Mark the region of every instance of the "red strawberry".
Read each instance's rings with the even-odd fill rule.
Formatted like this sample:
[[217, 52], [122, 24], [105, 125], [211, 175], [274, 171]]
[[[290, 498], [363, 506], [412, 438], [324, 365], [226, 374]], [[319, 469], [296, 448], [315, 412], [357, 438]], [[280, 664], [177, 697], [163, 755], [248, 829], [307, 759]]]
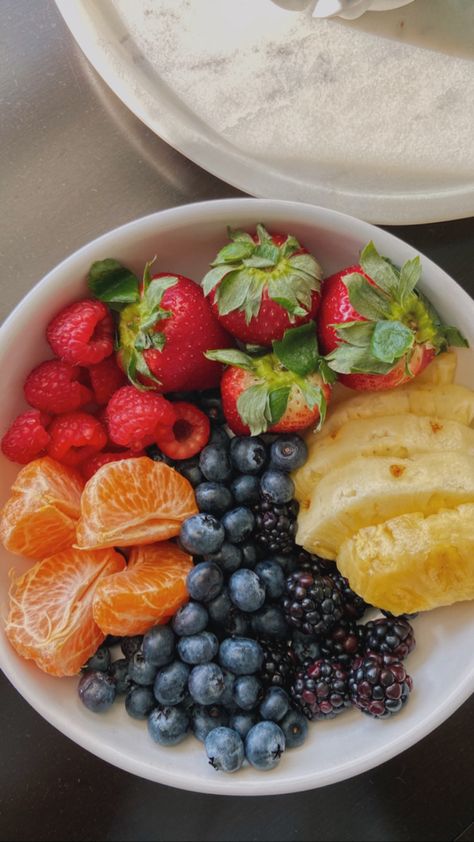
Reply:
[[120, 311], [118, 332], [119, 336], [118, 363], [134, 385], [144, 385], [161, 392], [214, 388], [220, 381], [222, 366], [204, 357], [204, 351], [233, 343], [214, 316], [210, 305], [199, 286], [191, 280], [181, 275], [160, 273], [151, 277], [150, 264], [146, 264], [142, 284], [130, 271], [113, 260], [108, 259], [92, 265], [89, 276], [89, 285], [94, 294]]
[[185, 402], [176, 402], [172, 405], [176, 415], [176, 420], [172, 427], [160, 429], [156, 436], [156, 444], [165, 455], [171, 458], [180, 460], [190, 458], [202, 450], [209, 440], [210, 430], [210, 421], [204, 413], [192, 404]]
[[330, 368], [339, 374], [341, 382], [354, 389], [375, 391], [393, 388], [406, 382], [421, 372], [436, 355], [451, 345], [467, 346], [467, 342], [456, 328], [444, 325], [428, 300], [415, 288], [422, 271], [419, 257], [409, 260], [399, 270], [388, 260], [379, 255], [371, 241], [362, 251], [359, 265], [349, 267], [325, 279], [322, 286], [321, 302], [318, 314], [318, 334], [320, 343]]
[[319, 303], [319, 294], [322, 271], [317, 261], [293, 236], [278, 233], [270, 234], [259, 224], [255, 235], [240, 231], [228, 231], [231, 242], [220, 250], [202, 282], [205, 294], [210, 296], [214, 312], [225, 329], [242, 342], [271, 347], [272, 341], [281, 339], [288, 328], [300, 325], [314, 319]]
[[209, 356], [229, 365], [221, 379], [221, 390], [223, 410], [229, 427], [238, 435], [257, 435], [264, 432], [281, 433], [295, 432], [313, 425], [319, 426], [323, 423], [334, 377], [318, 353], [314, 322], [286, 331], [282, 341], [273, 341], [273, 352], [260, 356], [251, 356], [240, 351], [232, 349], [210, 352]]

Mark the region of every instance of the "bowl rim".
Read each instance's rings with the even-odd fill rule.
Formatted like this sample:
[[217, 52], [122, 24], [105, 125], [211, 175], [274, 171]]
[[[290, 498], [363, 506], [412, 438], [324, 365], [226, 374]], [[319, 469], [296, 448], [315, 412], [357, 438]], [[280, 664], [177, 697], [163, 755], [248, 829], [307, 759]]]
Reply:
[[[228, 776], [212, 785], [209, 780], [196, 774], [183, 775], [181, 771], [175, 772], [170, 764], [165, 771], [114, 746], [98, 744], [95, 736], [78, 720], [70, 719], [65, 711], [59, 707], [53, 711], [35, 697], [28, 680], [15, 673], [14, 652], [5, 652], [0, 641], [0, 667], [13, 686], [42, 717], [66, 736], [101, 759], [137, 776], [165, 785], [189, 791], [222, 795], [243, 795], [247, 796], [274, 795], [297, 792], [332, 784], [369, 770], [389, 760], [412, 746], [444, 722], [474, 691], [474, 662], [459, 682], [432, 713], [390, 742], [344, 762], [330, 770], [309, 772], [288, 779], [272, 779], [271, 774], [258, 781]], [[255, 218], [265, 218], [265, 214], [314, 214], [314, 226], [318, 226], [318, 216], [340, 225], [345, 221], [356, 235], [371, 236], [398, 242], [409, 257], [421, 254], [425, 271], [431, 267], [450, 285], [454, 284], [466, 307], [474, 313], [474, 300], [444, 270], [409, 244], [392, 234], [372, 224], [343, 213], [307, 203], [273, 199], [260, 199], [243, 197], [196, 202], [162, 210], [134, 219], [104, 233], [84, 245], [68, 256], [43, 276], [22, 299], [0, 327], [0, 359], [12, 332], [17, 330], [18, 320], [40, 293], [47, 292], [49, 286], [54, 284], [56, 278], [78, 262], [86, 260], [89, 253], [97, 252], [103, 244], [123, 234], [145, 236], [158, 224], [160, 232], [199, 221], [211, 221], [216, 214], [231, 216], [232, 212], [246, 212]]]

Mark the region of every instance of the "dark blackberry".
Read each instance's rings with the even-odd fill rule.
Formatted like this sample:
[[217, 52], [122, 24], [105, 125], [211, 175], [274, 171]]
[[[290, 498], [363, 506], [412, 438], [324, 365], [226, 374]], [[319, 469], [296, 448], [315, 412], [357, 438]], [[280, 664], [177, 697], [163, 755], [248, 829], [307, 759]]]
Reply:
[[350, 620], [358, 620], [363, 616], [368, 607], [367, 603], [357, 594], [351, 589], [348, 580], [340, 574], [334, 561], [310, 554], [306, 550], [301, 550], [298, 555], [299, 562], [298, 566], [303, 569], [318, 573], [320, 575], [328, 575], [333, 579], [341, 594], [344, 606], [344, 615]]
[[309, 666], [309, 664], [321, 658], [321, 648], [318, 639], [311, 635], [306, 635], [294, 628], [292, 638], [292, 652], [298, 666], [298, 671]]
[[386, 617], [391, 618], [401, 618], [411, 620], [409, 619], [414, 619], [418, 616], [419, 612], [409, 613], [405, 613], [397, 615], [395, 615], [388, 611], [383, 609], [381, 609], [381, 613]]
[[349, 677], [349, 689], [352, 705], [367, 714], [377, 718], [386, 718], [400, 711], [407, 701], [413, 686], [413, 682], [400, 661], [387, 655], [367, 654], [355, 659]]
[[286, 581], [286, 592], [282, 599], [282, 603], [286, 618], [288, 623], [309, 635], [321, 635], [326, 633], [343, 618], [343, 604], [341, 595], [331, 576], [323, 576], [304, 570], [298, 570], [289, 575]]
[[297, 501], [293, 500], [286, 504], [274, 504], [264, 494], [259, 502], [254, 506], [255, 520], [254, 540], [258, 548], [268, 557], [275, 553], [289, 555], [294, 551], [294, 539], [297, 527], [297, 516], [299, 508]]
[[308, 719], [332, 719], [350, 706], [350, 702], [348, 686], [348, 673], [339, 663], [330, 661], [326, 659], [318, 659], [296, 675], [295, 681], [290, 691], [291, 696], [294, 702]]
[[365, 635], [363, 626], [359, 626], [350, 620], [343, 618], [338, 624], [334, 626], [326, 636], [320, 638], [320, 644], [321, 656], [329, 660], [338, 662], [347, 669], [350, 669], [353, 659], [358, 655], [363, 653]]
[[293, 681], [295, 672], [296, 660], [291, 650], [286, 641], [273, 640], [267, 639], [260, 639], [259, 642], [263, 650], [264, 657], [259, 677], [265, 687], [276, 686], [288, 691]]
[[399, 660], [403, 660], [414, 649], [416, 644], [413, 629], [410, 623], [402, 617], [396, 618], [387, 618], [383, 617], [369, 622], [363, 627], [365, 640], [364, 647], [367, 653], [378, 653], [391, 655]]

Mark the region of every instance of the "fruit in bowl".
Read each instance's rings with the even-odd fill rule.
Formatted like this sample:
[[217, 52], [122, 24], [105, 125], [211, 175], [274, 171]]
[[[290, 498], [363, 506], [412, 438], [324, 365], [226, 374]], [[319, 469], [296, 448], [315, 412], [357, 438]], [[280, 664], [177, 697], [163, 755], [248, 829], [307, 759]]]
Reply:
[[[291, 313], [278, 302], [289, 324], [257, 348], [222, 330], [209, 297], [197, 296], [223, 338], [220, 348], [201, 330], [199, 338], [222, 384], [222, 398], [197, 378], [183, 389], [173, 371], [149, 365], [172, 341], [173, 307], [163, 301], [181, 277], [204, 278], [208, 264], [223, 246], [225, 223], [231, 221], [255, 243], [255, 208], [267, 208], [265, 231], [292, 232], [325, 269], [326, 276], [358, 259], [358, 250], [335, 221], [310, 209], [251, 202], [229, 203], [213, 218], [210, 205], [203, 208], [190, 240], [186, 209], [176, 242], [188, 240], [168, 254], [155, 241], [161, 216], [129, 254], [115, 246], [90, 249], [79, 276], [93, 267], [89, 291], [83, 281], [76, 283], [75, 299], [90, 301], [98, 294], [107, 312], [88, 306], [99, 318], [90, 334], [76, 339], [80, 355], [53, 361], [55, 366], [64, 366], [72, 397], [41, 376], [24, 393], [42, 404], [32, 422], [42, 435], [21, 438], [22, 416], [6, 437], [8, 455], [23, 465], [13, 486], [1, 537], [24, 558], [16, 562], [23, 574], [15, 576], [7, 634], [13, 645], [48, 671], [72, 674], [82, 667], [78, 691], [84, 707], [71, 717], [77, 738], [88, 747], [99, 736], [100, 751], [110, 757], [108, 723], [120, 723], [120, 741], [128, 742], [127, 715], [149, 721], [138, 743], [154, 770], [144, 771], [135, 746], [127, 748], [126, 768], [181, 786], [245, 792], [260, 770], [272, 770], [272, 792], [301, 787], [300, 768], [307, 768], [307, 787], [327, 779], [335, 746], [315, 765], [311, 721], [335, 720], [335, 728], [316, 726], [321, 749], [354, 733], [353, 717], [388, 718], [393, 725], [424, 703], [420, 689], [410, 702], [412, 682], [404, 664], [415, 642], [409, 617], [371, 618], [364, 582], [347, 581], [329, 558], [316, 557], [294, 542], [301, 516], [295, 501], [308, 475], [316, 488], [320, 473], [333, 474], [333, 451], [313, 445], [336, 429], [353, 401], [379, 402], [381, 391], [349, 398], [338, 385], [330, 354], [322, 357], [313, 310]], [[420, 375], [407, 371], [411, 383], [382, 393], [402, 406], [409, 425], [386, 429], [386, 446], [404, 448], [406, 435], [420, 455], [430, 448], [435, 431], [417, 424], [418, 414], [408, 408], [426, 391], [431, 402], [427, 417], [446, 401], [455, 371], [446, 342], [431, 350], [441, 352]], [[440, 433], [439, 443], [469, 459], [469, 399], [451, 401], [455, 415]], [[1, 660], [22, 690], [25, 675], [48, 696], [48, 676], [26, 669], [5, 643]], [[116, 320], [123, 343], [116, 356], [88, 357], [99, 324], [99, 352], [104, 351], [101, 323]], [[400, 266], [409, 250], [360, 222], [359, 249], [372, 235]], [[43, 547], [42, 510], [64, 531], [65, 548]], [[63, 311], [69, 317], [73, 294], [54, 312], [49, 303], [41, 328], [57, 338]], [[39, 336], [34, 338], [26, 371], [15, 373], [17, 393], [32, 369], [42, 368]], [[110, 552], [118, 565], [88, 580], [86, 558], [96, 561]], [[139, 281], [141, 264], [157, 249], [160, 269], [171, 272]], [[251, 375], [229, 404], [224, 397], [227, 373]], [[343, 247], [337, 266], [324, 244], [333, 223]], [[334, 451], [335, 466], [351, 460], [348, 431]], [[367, 563], [359, 545], [344, 557], [344, 572]], [[389, 341], [395, 367], [412, 346], [405, 332], [405, 344]], [[102, 271], [100, 287], [94, 287], [98, 262], [109, 264], [113, 255], [115, 282]], [[169, 771], [164, 747], [177, 744], [178, 775]], [[276, 253], [265, 257], [253, 248], [251, 258], [273, 264], [247, 267], [274, 272]], [[373, 436], [362, 425], [355, 436], [362, 453], [370, 449]], [[415, 670], [416, 687], [422, 687], [423, 664], [437, 655], [425, 650]], [[37, 495], [30, 495], [22, 471], [39, 474]], [[40, 605], [59, 599], [42, 628]], [[377, 607], [390, 611], [382, 581], [377, 592]], [[230, 779], [214, 770], [235, 771], [243, 764], [249, 768]], [[374, 741], [387, 756], [387, 737], [373, 736]], [[78, 623], [73, 628], [63, 621], [71, 607]], [[56, 587], [47, 589], [60, 554]], [[191, 730], [205, 745], [205, 751], [186, 737]], [[29, 515], [40, 524], [29, 539]], [[353, 540], [373, 523], [361, 525], [347, 540]], [[428, 532], [434, 548], [441, 526]], [[451, 601], [449, 580], [443, 588], [444, 601]], [[62, 594], [60, 583], [67, 570], [69, 585]], [[359, 407], [359, 425], [367, 414], [377, 415]], [[390, 545], [383, 548], [384, 558], [395, 555]], [[46, 485], [41, 475], [46, 464], [50, 467]], [[407, 564], [403, 574], [408, 582], [413, 571]], [[376, 681], [367, 695], [367, 675]], [[72, 691], [63, 678], [65, 699]], [[66, 470], [69, 485], [58, 483]], [[68, 657], [75, 645], [78, 662]], [[125, 708], [114, 700], [125, 697]], [[453, 598], [468, 598], [461, 590]]]

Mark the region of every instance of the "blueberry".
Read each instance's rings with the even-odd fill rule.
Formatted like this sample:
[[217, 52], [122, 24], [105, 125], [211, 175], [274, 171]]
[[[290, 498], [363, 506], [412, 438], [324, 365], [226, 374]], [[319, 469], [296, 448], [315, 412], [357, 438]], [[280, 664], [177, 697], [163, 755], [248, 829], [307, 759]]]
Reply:
[[191, 601], [180, 608], [174, 616], [172, 622], [172, 627], [175, 633], [180, 636], [196, 634], [202, 631], [206, 628], [209, 618], [206, 608], [198, 602]]
[[236, 437], [231, 440], [230, 449], [230, 456], [232, 464], [236, 470], [243, 474], [249, 474], [254, 475], [260, 473], [264, 466], [267, 460], [267, 454], [265, 444], [261, 438], [254, 436], [248, 437]]
[[262, 475], [260, 483], [261, 492], [273, 503], [280, 505], [288, 503], [293, 499], [295, 490], [294, 482], [287, 474], [281, 471], [273, 469], [269, 469]]
[[145, 659], [142, 652], [139, 651], [134, 654], [129, 663], [129, 670], [128, 672], [130, 680], [137, 684], [147, 686], [152, 685], [155, 679], [157, 671], [157, 667]]
[[226, 623], [233, 608], [233, 604], [230, 598], [228, 588], [224, 587], [218, 596], [207, 604], [210, 620], [217, 625], [224, 626]]
[[301, 746], [305, 741], [308, 731], [308, 722], [304, 715], [294, 710], [289, 710], [282, 720], [278, 723], [285, 736], [286, 744], [286, 748], [290, 749]]
[[232, 468], [226, 448], [217, 444], [208, 444], [201, 452], [199, 462], [200, 470], [208, 481], [225, 482], [230, 479], [232, 472]]
[[138, 636], [126, 637], [123, 638], [120, 644], [121, 649], [125, 658], [129, 659], [133, 657], [133, 655], [141, 649], [143, 638], [143, 636], [139, 635]]
[[218, 727], [227, 725], [229, 718], [227, 713], [222, 706], [215, 705], [207, 707], [201, 705], [194, 707], [191, 717], [191, 729], [198, 740], [204, 742], [209, 732]]
[[251, 630], [251, 626], [249, 616], [234, 607], [226, 622], [223, 627], [223, 629], [227, 635], [243, 637], [247, 636]]
[[248, 612], [253, 612], [261, 608], [265, 600], [266, 591], [263, 583], [255, 571], [243, 568], [233, 573], [229, 580], [229, 594], [232, 601], [240, 610]]
[[260, 637], [265, 637], [281, 639], [288, 637], [288, 625], [281, 609], [278, 605], [265, 604], [260, 610], [251, 616], [251, 624], [254, 634]]
[[227, 727], [221, 726], [210, 731], [205, 740], [205, 748], [209, 761], [213, 768], [219, 771], [224, 771], [229, 773], [237, 771], [241, 767], [244, 760], [244, 745], [242, 739], [238, 733]]
[[263, 696], [263, 687], [261, 681], [254, 675], [240, 675], [235, 680], [233, 691], [233, 696], [235, 704], [240, 708], [247, 711], [255, 708]]
[[278, 561], [268, 560], [259, 561], [254, 570], [257, 575], [265, 586], [267, 597], [270, 599], [278, 599], [284, 594], [286, 580], [285, 575]]
[[276, 723], [268, 721], [264, 721], [256, 724], [248, 733], [245, 739], [245, 755], [250, 764], [255, 768], [262, 771], [270, 770], [276, 767], [285, 748], [286, 743], [284, 734], [282, 730]]
[[206, 481], [199, 484], [195, 490], [196, 501], [200, 511], [212, 514], [219, 515], [230, 509], [233, 503], [233, 498], [231, 493], [227, 486], [222, 483]]
[[238, 675], [253, 674], [258, 672], [262, 666], [263, 656], [263, 651], [259, 643], [253, 639], [241, 637], [235, 637], [233, 638], [227, 638], [221, 643], [219, 651], [219, 661], [222, 667]]
[[215, 598], [220, 592], [222, 588], [224, 579], [221, 568], [213, 562], [207, 561], [198, 564], [192, 568], [187, 577], [186, 583], [188, 591], [191, 597], [198, 601], [209, 602]]
[[285, 716], [289, 709], [290, 703], [288, 695], [285, 690], [279, 687], [273, 686], [268, 689], [263, 700], [260, 705], [259, 711], [263, 720], [271, 720], [278, 722]]
[[242, 543], [248, 539], [252, 533], [255, 525], [255, 519], [253, 513], [246, 507], [241, 506], [227, 512], [222, 519], [222, 525], [225, 530], [226, 537], [228, 541], [238, 544]]
[[219, 645], [216, 637], [211, 631], [204, 631], [194, 635], [181, 637], [177, 647], [180, 658], [187, 664], [203, 664], [212, 660], [218, 651]]
[[142, 646], [142, 650], [144, 659], [155, 666], [160, 667], [168, 663], [173, 659], [175, 647], [175, 635], [169, 625], [157, 625], [149, 630], [144, 636]]
[[83, 671], [98, 671], [107, 672], [110, 666], [111, 660], [110, 652], [106, 646], [102, 645], [97, 650], [88, 660], [83, 667]]
[[155, 679], [153, 689], [154, 695], [157, 701], [163, 705], [176, 705], [181, 703], [187, 694], [187, 686], [190, 670], [188, 666], [180, 661], [173, 661], [172, 663], [160, 669]]
[[143, 720], [147, 718], [156, 705], [155, 697], [151, 688], [143, 686], [137, 685], [129, 689], [125, 701], [125, 709], [129, 716], [135, 719]]
[[205, 513], [200, 513], [189, 518], [182, 524], [180, 532], [180, 541], [184, 549], [188, 552], [194, 555], [204, 555], [210, 553], [217, 552], [223, 544], [225, 537], [225, 533], [223, 525], [212, 515]]
[[84, 705], [91, 711], [95, 713], [100, 713], [104, 712], [110, 708], [114, 701], [116, 696], [116, 688], [112, 677], [106, 673], [101, 671], [88, 671], [83, 674], [79, 682], [78, 690], [79, 696]]
[[179, 461], [176, 466], [176, 470], [189, 481], [191, 485], [195, 488], [203, 481], [203, 476], [199, 467], [198, 460], [199, 459], [195, 458], [194, 459]]
[[173, 707], [167, 707], [155, 708], [150, 714], [148, 718], [148, 731], [153, 740], [161, 745], [166, 746], [176, 745], [184, 739], [189, 729], [189, 717], [181, 707], [177, 706]]
[[240, 711], [232, 714], [229, 720], [229, 727], [236, 731], [240, 734], [241, 738], [244, 740], [251, 728], [259, 721], [259, 717], [257, 713], [253, 711]]
[[242, 562], [242, 553], [241, 548], [229, 542], [225, 541], [218, 552], [204, 556], [206, 560], [212, 561], [219, 565], [224, 572], [232, 572], [239, 568]]
[[220, 702], [222, 696], [225, 688], [224, 676], [221, 668], [216, 663], [209, 663], [195, 666], [191, 671], [188, 682], [188, 688], [191, 695], [196, 702], [203, 705], [212, 705]]
[[211, 431], [211, 433], [208, 444], [215, 445], [222, 449], [228, 449], [230, 442], [229, 436], [224, 428], [225, 427], [213, 425]]
[[236, 503], [246, 505], [251, 505], [254, 503], [258, 502], [260, 495], [260, 483], [258, 477], [246, 474], [248, 475], [239, 475], [231, 484], [230, 489]]
[[123, 658], [124, 659], [119, 659], [113, 662], [110, 667], [110, 674], [115, 683], [117, 695], [124, 695], [130, 689], [131, 681], [128, 674], [129, 663], [127, 659]]
[[306, 462], [308, 455], [308, 449], [304, 440], [299, 435], [288, 435], [286, 436], [280, 436], [271, 446], [270, 454], [271, 460], [271, 466], [279, 470], [287, 472], [293, 471], [302, 466]]
[[240, 547], [242, 554], [242, 566], [251, 569], [255, 567], [257, 560], [257, 551], [254, 543], [250, 541], [251, 542], [246, 542], [240, 545]]

